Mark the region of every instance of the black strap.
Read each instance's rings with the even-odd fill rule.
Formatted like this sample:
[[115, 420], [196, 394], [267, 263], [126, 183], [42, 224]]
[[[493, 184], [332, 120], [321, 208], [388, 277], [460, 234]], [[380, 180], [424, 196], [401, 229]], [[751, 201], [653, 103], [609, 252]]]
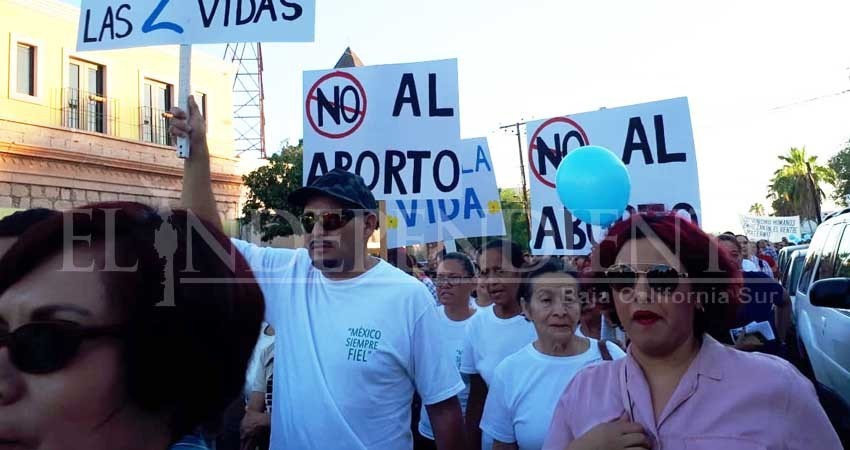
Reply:
[[607, 341], [601, 339], [597, 341], [598, 348], [603, 360], [608, 361], [612, 361], [613, 359], [609, 351], [605, 342]]

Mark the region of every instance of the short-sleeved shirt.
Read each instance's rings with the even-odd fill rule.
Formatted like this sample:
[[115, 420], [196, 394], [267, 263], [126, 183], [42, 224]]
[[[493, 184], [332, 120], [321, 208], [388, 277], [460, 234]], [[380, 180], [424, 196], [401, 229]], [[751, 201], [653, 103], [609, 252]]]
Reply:
[[624, 415], [644, 427], [653, 449], [676, 450], [840, 450], [842, 446], [821, 405], [812, 384], [789, 363], [775, 356], [742, 352], [721, 344], [706, 335], [697, 356], [681, 379], [672, 396], [656, 421], [648, 382], [641, 368], [630, 352], [626, 358], [585, 368], [572, 381], [558, 402], [544, 447], [548, 450], [563, 450], [572, 442], [598, 425], [615, 421]]
[[257, 376], [257, 372], [263, 363], [261, 360], [264, 352], [274, 341], [274, 336], [266, 334], [265, 332], [269, 325], [264, 322], [261, 328], [260, 334], [249, 362], [248, 368], [246, 372], [245, 396], [247, 400], [251, 393], [253, 384]]
[[[496, 440], [506, 443], [517, 443], [520, 450], [539, 450], [542, 446], [547, 434], [557, 402], [567, 385], [582, 368], [592, 364], [603, 363], [603, 357], [599, 349], [599, 341], [588, 337], [589, 345], [587, 350], [580, 354], [572, 356], [553, 356], [544, 354], [537, 350], [533, 344], [529, 344], [515, 354], [509, 356], [497, 366], [487, 397], [480, 428]], [[612, 358], [617, 359], [624, 357], [625, 353], [613, 343], [605, 343]]]
[[[440, 319], [440, 324], [441, 330], [438, 342], [445, 347], [446, 351], [455, 355], [455, 361], [459, 370], [462, 358], [463, 347], [467, 326], [475, 315], [471, 316], [463, 321], [455, 321], [449, 318], [445, 312], [445, 307], [441, 306], [437, 308]], [[434, 440], [433, 430], [424, 404], [421, 409], [418, 429], [420, 434], [425, 437]], [[466, 412], [466, 407], [469, 395], [469, 386], [466, 386], [464, 390], [458, 394], [458, 398], [461, 405], [462, 412]]]
[[502, 319], [496, 316], [494, 308], [490, 307], [482, 310], [473, 316], [468, 325], [462, 358], [460, 372], [466, 374], [479, 374], [488, 386], [491, 382], [493, 373], [497, 365], [508, 356], [518, 351], [526, 345], [536, 340], [537, 336], [534, 326], [522, 314], [506, 319]]
[[[494, 307], [490, 306], [473, 316], [468, 327], [462, 357], [460, 372], [464, 374], [479, 374], [486, 384], [490, 385], [495, 367], [508, 356], [514, 353], [537, 338], [533, 324], [522, 315], [518, 315], [508, 319], [502, 319], [496, 316]], [[484, 432], [482, 436], [482, 448], [491, 448], [493, 437]]]
[[273, 379], [274, 343], [264, 349], [260, 356], [258, 368], [255, 372], [255, 377], [252, 381], [251, 391], [264, 394], [266, 412], [270, 413], [272, 411], [273, 385], [272, 383]]
[[248, 261], [265, 295], [267, 321], [275, 328], [274, 387], [272, 415], [271, 449], [309, 449], [392, 450], [412, 447], [410, 404], [415, 388], [427, 406], [455, 396], [464, 389], [453, 355], [433, 346], [432, 341], [439, 332], [439, 320], [432, 296], [421, 282], [383, 261], [353, 279], [331, 280], [313, 266], [306, 248], [295, 250], [263, 248], [235, 239], [234, 244]]

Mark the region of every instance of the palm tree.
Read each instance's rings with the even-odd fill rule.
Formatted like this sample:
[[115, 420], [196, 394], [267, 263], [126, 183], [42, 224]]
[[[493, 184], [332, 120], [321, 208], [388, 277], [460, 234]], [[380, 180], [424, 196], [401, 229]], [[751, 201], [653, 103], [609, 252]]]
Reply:
[[815, 219], [817, 214], [816, 198], [818, 202], [826, 196], [821, 187], [822, 183], [836, 184], [836, 174], [830, 167], [817, 165], [817, 157], [807, 155], [805, 147], [798, 149], [792, 147], [786, 155], [778, 156], [784, 165], [775, 171], [769, 186], [769, 194], [767, 198], [772, 200], [772, 206], [777, 216], [788, 216], [799, 215], [803, 219]]
[[749, 209], [749, 213], [750, 213], [757, 216], [763, 216], [765, 215], [765, 211], [764, 207], [765, 206], [760, 203], [755, 203], [751, 205]]

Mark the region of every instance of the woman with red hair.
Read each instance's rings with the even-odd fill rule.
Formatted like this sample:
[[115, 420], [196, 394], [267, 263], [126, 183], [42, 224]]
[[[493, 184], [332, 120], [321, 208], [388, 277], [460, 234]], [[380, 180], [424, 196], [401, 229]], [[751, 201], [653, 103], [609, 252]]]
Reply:
[[818, 401], [813, 385], [788, 363], [770, 355], [740, 352], [715, 339], [727, 335], [737, 307], [740, 273], [737, 265], [715, 241], [687, 220], [674, 215], [635, 215], [613, 227], [599, 249], [600, 262], [612, 291], [617, 315], [631, 340], [626, 358], [589, 367], [576, 376], [559, 400], [544, 449], [724, 449], [841, 449], [841, 444]]

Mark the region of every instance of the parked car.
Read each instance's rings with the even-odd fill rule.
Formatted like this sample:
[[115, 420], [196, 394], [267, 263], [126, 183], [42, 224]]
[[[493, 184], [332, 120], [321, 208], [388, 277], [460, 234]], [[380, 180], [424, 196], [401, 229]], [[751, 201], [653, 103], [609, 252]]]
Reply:
[[783, 248], [779, 251], [777, 260], [778, 272], [778, 279], [782, 280], [786, 277], [791, 260], [791, 256], [795, 251], [799, 250], [803, 250], [807, 249], [810, 245], [806, 244], [804, 245], [798, 245], [790, 246]]
[[834, 404], [838, 411], [833, 417], [843, 418], [845, 422], [836, 426], [850, 429], [850, 211], [831, 218], [818, 227], [811, 241], [796, 291], [794, 306], [799, 350], [803, 359], [809, 362], [819, 391], [825, 404]]
[[[807, 249], [802, 249], [798, 250], [794, 250], [789, 257], [789, 263], [785, 272], [780, 280], [781, 284], [786, 290], [789, 296], [793, 311], [793, 307], [795, 303], [797, 288], [800, 278], [807, 253]], [[792, 321], [796, 324], [796, 316], [792, 312]]]

